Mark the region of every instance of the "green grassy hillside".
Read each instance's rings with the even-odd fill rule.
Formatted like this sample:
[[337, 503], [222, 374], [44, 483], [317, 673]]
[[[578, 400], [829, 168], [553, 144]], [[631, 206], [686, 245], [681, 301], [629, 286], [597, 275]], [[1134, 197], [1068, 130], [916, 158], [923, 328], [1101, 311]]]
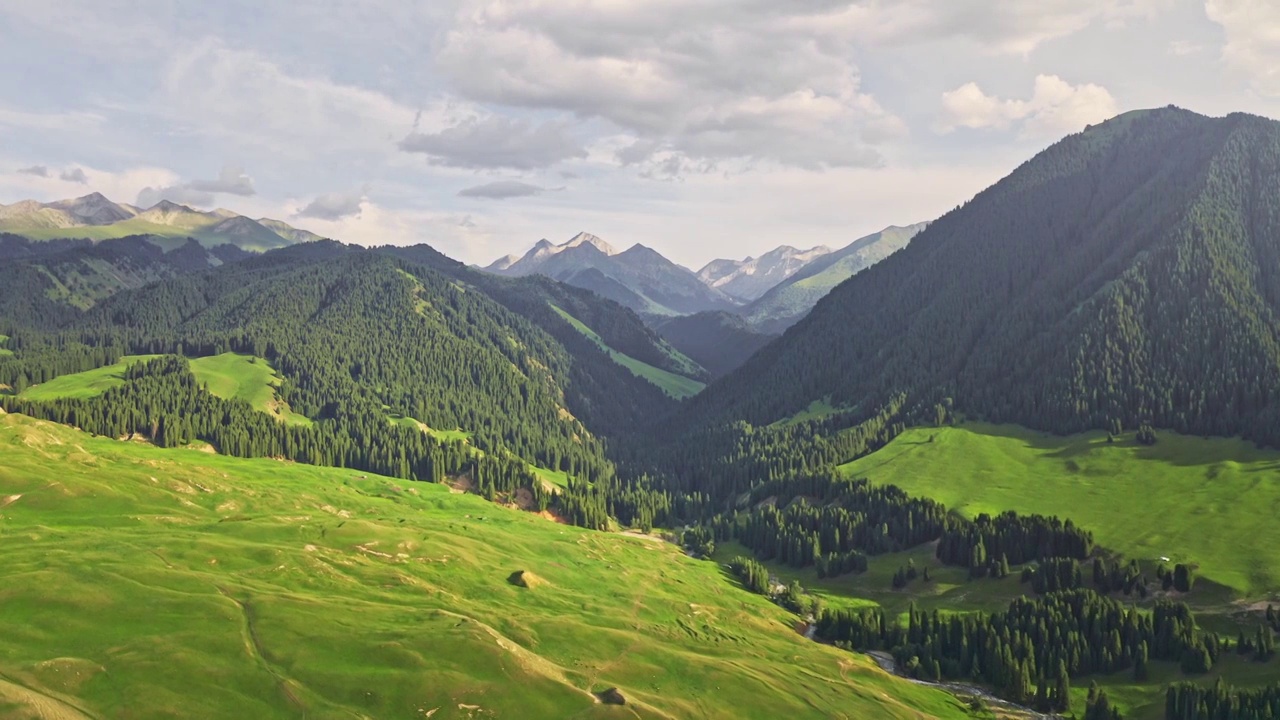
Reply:
[[1013, 427], [975, 424], [953, 428], [909, 430], [886, 447], [841, 469], [849, 475], [898, 486], [910, 493], [930, 497], [970, 516], [1007, 510], [1063, 516], [1092, 531], [1100, 545], [1144, 561], [1164, 557], [1200, 565], [1199, 575], [1245, 595], [1280, 590], [1280, 485], [1280, 452], [1260, 450], [1241, 440], [1196, 438], [1161, 432], [1156, 446], [1140, 447], [1127, 435], [1108, 445], [1105, 432], [1059, 437]]
[[12, 350], [4, 347], [9, 340], [9, 336], [0, 333], [0, 357], [9, 356], [13, 354]]
[[281, 382], [281, 378], [266, 360], [249, 355], [233, 353], [226, 353], [215, 356], [191, 360], [191, 368], [198, 381], [206, 385], [213, 395], [227, 399], [240, 399], [247, 402], [256, 409], [278, 417], [288, 423], [308, 425], [312, 423], [307, 417], [293, 412], [276, 397], [275, 389]]
[[[310, 420], [304, 416], [293, 412], [276, 397], [275, 389], [282, 380], [267, 361], [249, 355], [225, 353], [217, 356], [192, 359], [189, 364], [198, 381], [206, 385], [213, 395], [226, 399], [242, 399], [258, 410], [270, 414], [292, 424], [311, 424]], [[28, 388], [20, 396], [32, 400], [45, 401], [63, 398], [85, 398], [94, 397], [124, 383], [124, 372], [133, 363], [160, 357], [156, 355], [123, 356], [116, 364], [89, 371], [61, 376], [42, 384]]]
[[[91, 437], [64, 427], [10, 414], [0, 417], [0, 543], [0, 624], [0, 713], [66, 718], [191, 716], [214, 718], [329, 717], [535, 718], [596, 717], [962, 717], [958, 703], [947, 695], [888, 677], [864, 658], [802, 639], [791, 627], [792, 615], [737, 587], [715, 563], [695, 561], [663, 543], [564, 526], [431, 485], [269, 460], [241, 460], [184, 449], [167, 450]], [[625, 708], [601, 704], [593, 694], [616, 686], [626, 699]]]
[[60, 376], [42, 384], [32, 386], [20, 393], [20, 397], [35, 401], [46, 401], [64, 398], [88, 398], [100, 395], [112, 388], [124, 384], [124, 374], [128, 367], [136, 362], [153, 359], [160, 356], [154, 355], [135, 355], [122, 357], [117, 363], [88, 371]]
[[[705, 383], [659, 368], [616, 351], [609, 347], [597, 333], [558, 306], [551, 305], [555, 311], [581, 333], [591, 339], [616, 362], [640, 377], [655, 385], [671, 396], [680, 399], [695, 395], [705, 387]], [[683, 366], [691, 368], [696, 367], [695, 363], [682, 355], [676, 353]]]

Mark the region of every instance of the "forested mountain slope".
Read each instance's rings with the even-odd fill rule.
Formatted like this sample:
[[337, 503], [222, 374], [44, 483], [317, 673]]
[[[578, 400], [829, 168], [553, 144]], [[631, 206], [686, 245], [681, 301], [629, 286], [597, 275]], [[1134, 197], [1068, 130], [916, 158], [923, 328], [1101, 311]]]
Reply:
[[82, 239], [32, 241], [18, 235], [0, 234], [0, 308], [10, 308], [10, 315], [40, 325], [42, 317], [64, 315], [68, 308], [85, 309], [119, 291], [138, 288], [149, 283], [207, 269], [247, 258], [249, 253], [231, 244], [207, 248], [192, 239], [176, 245], [147, 236], [132, 236], [95, 243]]
[[[279, 455], [320, 464], [363, 468], [403, 477], [438, 479], [444, 473], [470, 472], [482, 490], [505, 492], [537, 483], [522, 463], [593, 483], [594, 510], [576, 509], [585, 525], [604, 523], [603, 494], [614, 474], [601, 439], [669, 410], [673, 403], [658, 387], [632, 374], [556, 314], [552, 303], [589, 318], [611, 340], [659, 364], [676, 365], [672, 352], [627, 309], [543, 278], [510, 280], [471, 271], [427, 248], [372, 251], [325, 241], [295, 246], [238, 263], [117, 293], [82, 314], [70, 312], [36, 327], [0, 308], [16, 356], [0, 364], [0, 385], [28, 385], [53, 375], [109, 364], [122, 354], [177, 354], [196, 358], [232, 350], [267, 359], [284, 377], [279, 396], [293, 411], [316, 421], [313, 427], [282, 427], [265, 413], [250, 413], [201, 394], [188, 369], [176, 363], [150, 363], [130, 370], [127, 384], [99, 398], [32, 405], [19, 398], [7, 400], [11, 409], [65, 421], [112, 436], [138, 431], [151, 435], [172, 429], [177, 439], [201, 438], [242, 456]], [[410, 417], [432, 429], [470, 432], [469, 447], [484, 454], [483, 464], [465, 448], [445, 448], [418, 430], [390, 425], [390, 417]]]
[[667, 341], [704, 367], [712, 377], [721, 377], [740, 366], [776, 336], [755, 332], [740, 316], [721, 311], [709, 311], [692, 315], [652, 320], [659, 334]]
[[786, 418], [818, 399], [851, 409], [852, 419], [869, 417], [901, 395], [903, 417], [925, 419], [950, 406], [971, 416], [1059, 432], [1145, 423], [1201, 435], [1239, 435], [1274, 445], [1280, 442], [1280, 153], [1280, 123], [1241, 113], [1215, 119], [1171, 108], [1131, 112], [1063, 140], [1029, 161], [1003, 180], [929, 226], [904, 249], [833, 290], [808, 317], [738, 371], [693, 401], [684, 423], [722, 425], [743, 419], [759, 426]]

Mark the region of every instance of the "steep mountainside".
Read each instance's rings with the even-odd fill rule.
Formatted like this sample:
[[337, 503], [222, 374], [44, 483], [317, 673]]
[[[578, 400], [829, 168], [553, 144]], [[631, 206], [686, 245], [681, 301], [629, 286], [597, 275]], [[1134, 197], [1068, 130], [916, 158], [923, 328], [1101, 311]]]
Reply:
[[932, 224], [904, 249], [838, 287], [783, 338], [695, 400], [687, 422], [721, 424], [743, 419], [762, 425], [792, 416], [816, 400], [849, 409], [854, 420], [901, 401], [904, 417], [924, 420], [954, 410], [976, 417], [1062, 432], [1148, 423], [1195, 435], [1240, 435], [1274, 445], [1280, 442], [1280, 135], [1280, 123], [1243, 114], [1211, 119], [1173, 107], [1123, 115], [1057, 143], [975, 198]]
[[736, 307], [737, 302], [723, 293], [707, 286], [693, 273], [646, 247], [638, 245], [619, 253], [598, 237], [584, 233], [559, 246], [543, 239], [520, 259], [502, 258], [485, 269], [490, 272], [508, 276], [544, 275], [578, 287], [589, 289], [645, 315], [676, 315]]
[[830, 248], [823, 246], [802, 250], [783, 245], [756, 258], [749, 257], [741, 261], [718, 259], [709, 263], [698, 272], [698, 277], [705, 283], [739, 300], [746, 302], [754, 300], [808, 265], [832, 252]]
[[903, 227], [889, 227], [877, 233], [859, 239], [842, 249], [820, 255], [791, 274], [768, 287], [748, 306], [740, 310], [741, 315], [758, 331], [768, 333], [780, 333], [800, 319], [823, 297], [843, 281], [904, 247], [928, 223], [919, 223]]
[[38, 240], [78, 238], [101, 240], [137, 235], [150, 235], [156, 238], [169, 238], [175, 247], [191, 236], [209, 247], [231, 244], [245, 250], [259, 252], [320, 238], [312, 233], [294, 228], [280, 221], [268, 219], [254, 220], [224, 209], [202, 211], [165, 200], [145, 209], [112, 202], [97, 192], [83, 197], [48, 203], [26, 200], [10, 205], [0, 205], [0, 231]]
[[754, 332], [741, 317], [721, 310], [671, 318], [664, 318], [656, 321], [656, 330], [665, 340], [704, 367], [713, 378], [720, 378], [739, 366], [776, 336]]

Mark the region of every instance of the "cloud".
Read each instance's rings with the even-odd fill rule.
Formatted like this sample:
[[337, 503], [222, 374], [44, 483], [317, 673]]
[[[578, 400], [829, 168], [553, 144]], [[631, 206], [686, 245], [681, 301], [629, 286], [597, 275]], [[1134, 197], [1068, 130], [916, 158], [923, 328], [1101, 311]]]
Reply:
[[549, 167], [566, 160], [587, 157], [586, 150], [569, 135], [567, 123], [561, 122], [532, 123], [528, 121], [500, 116], [491, 116], [481, 120], [471, 118], [436, 133], [411, 133], [398, 144], [401, 150], [428, 155], [433, 163], [462, 168], [531, 170]]
[[342, 193], [334, 192], [319, 195], [295, 214], [296, 217], [309, 218], [331, 221], [336, 221], [346, 218], [360, 216], [365, 199], [365, 192]]
[[1251, 88], [1261, 95], [1272, 98], [1280, 97], [1280, 5], [1259, 0], [1205, 0], [1205, 11], [1208, 18], [1222, 27], [1226, 39], [1221, 56], [1226, 65], [1247, 77]]
[[243, 169], [232, 165], [225, 165], [221, 171], [218, 178], [210, 180], [192, 180], [187, 186], [190, 190], [209, 193], [224, 193], [248, 197], [256, 194], [252, 179], [244, 173]]
[[20, 174], [30, 175], [45, 178], [49, 177], [50, 173], [47, 166], [38, 165], [35, 165], [24, 168], [20, 168], [16, 172]]
[[215, 196], [211, 193], [192, 189], [186, 184], [155, 187], [148, 186], [139, 191], [135, 204], [142, 208], [149, 208], [162, 201], [167, 201], [187, 206], [206, 207], [215, 204]]
[[518, 181], [497, 181], [463, 189], [457, 194], [461, 197], [500, 200], [522, 197], [535, 196], [547, 192], [546, 188]]
[[812, 32], [835, 33], [872, 45], [911, 45], [956, 38], [968, 40], [990, 53], [1027, 55], [1045, 42], [1072, 35], [1096, 23], [1112, 28], [1123, 26], [1131, 20], [1152, 18], [1158, 14], [1171, 0], [1007, 0], [866, 0], [859, 2], [827, 2], [828, 9], [804, 20]]
[[300, 73], [256, 52], [230, 48], [215, 40], [196, 42], [173, 56], [163, 74], [161, 91], [156, 99], [155, 112], [168, 115], [174, 123], [194, 133], [215, 138], [220, 143], [262, 151], [300, 162], [313, 159], [316, 148], [323, 148], [328, 156], [343, 154], [363, 163], [395, 153], [394, 138], [403, 136], [412, 123], [417, 110], [396, 101], [382, 93], [359, 86], [341, 83], [321, 75]]
[[1028, 100], [1003, 99], [987, 94], [975, 83], [971, 82], [942, 94], [942, 115], [935, 129], [944, 134], [959, 128], [982, 129], [986, 128], [1005, 129], [1020, 122], [1023, 136], [1055, 136], [1080, 130], [1086, 125], [1104, 120], [1118, 114], [1116, 101], [1105, 88], [1094, 84], [1071, 85], [1055, 75], [1038, 75], [1035, 81], [1032, 97]]
[[59, 178], [64, 181], [82, 184], [88, 184], [88, 179], [83, 169], [77, 167], [64, 170], [59, 174]]
[[1201, 44], [1186, 40], [1171, 40], [1168, 46], [1169, 53], [1176, 56], [1182, 57], [1199, 53], [1205, 49]]
[[627, 161], [639, 165], [667, 152], [715, 168], [719, 162], [762, 163], [810, 168], [877, 166], [883, 159], [874, 145], [906, 135], [906, 125], [863, 90], [850, 38], [813, 30], [831, 2], [783, 3], [743, 0], [727, 12], [723, 0], [547, 3], [540, 0], [465, 0], [436, 57], [440, 68], [459, 92], [473, 101], [571, 114], [580, 119], [605, 119], [646, 144], [636, 145]]
[[[256, 194], [251, 178], [244, 173], [243, 169], [233, 165], [225, 165], [216, 179], [199, 179], [157, 187], [146, 187], [138, 193], [137, 204], [142, 207], [149, 207], [162, 200], [190, 206], [210, 206], [216, 202], [215, 194], [230, 194], [248, 198]], [[73, 180], [64, 173], [63, 180]], [[84, 182], [85, 178], [77, 181]]]

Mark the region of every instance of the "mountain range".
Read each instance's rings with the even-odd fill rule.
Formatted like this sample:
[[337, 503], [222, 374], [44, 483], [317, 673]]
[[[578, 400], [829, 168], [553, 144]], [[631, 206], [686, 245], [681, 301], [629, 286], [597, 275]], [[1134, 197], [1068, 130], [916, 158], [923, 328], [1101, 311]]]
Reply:
[[509, 256], [501, 259], [484, 269], [495, 274], [517, 277], [539, 274], [576, 286], [592, 290], [643, 315], [666, 316], [690, 314], [707, 310], [729, 310], [738, 304], [733, 298], [703, 283], [693, 272], [670, 261], [654, 250], [638, 244], [620, 253], [598, 236], [581, 233], [560, 246], [543, 239], [521, 257]]
[[799, 250], [794, 247], [783, 245], [756, 258], [749, 257], [741, 261], [722, 259], [713, 260], [697, 272], [697, 276], [706, 284], [721, 291], [742, 302], [749, 302], [756, 299], [806, 266], [833, 251], [828, 247], [820, 246], [805, 250]]
[[175, 247], [190, 237], [209, 247], [230, 244], [248, 251], [260, 252], [297, 243], [319, 240], [320, 236], [291, 226], [282, 221], [266, 218], [252, 219], [224, 209], [203, 211], [165, 200], [145, 209], [122, 203], [116, 203], [96, 192], [82, 197], [48, 203], [26, 200], [9, 205], [0, 205], [0, 231], [36, 240], [71, 238], [101, 240], [137, 235], [146, 235], [161, 240], [169, 240], [168, 247]]

